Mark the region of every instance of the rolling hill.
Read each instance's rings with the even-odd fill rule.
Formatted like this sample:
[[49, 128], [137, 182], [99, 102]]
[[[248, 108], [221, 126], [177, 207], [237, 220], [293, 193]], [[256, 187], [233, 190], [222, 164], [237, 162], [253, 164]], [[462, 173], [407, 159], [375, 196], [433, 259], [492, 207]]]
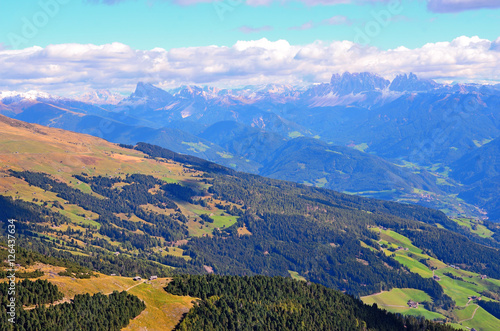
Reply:
[[456, 180], [468, 186], [467, 189], [460, 193], [459, 197], [470, 203], [482, 207], [492, 221], [500, 221], [500, 137], [492, 141], [485, 144], [479, 148], [465, 155], [454, 163], [452, 166], [453, 171], [450, 175]]
[[258, 171], [263, 176], [280, 179], [287, 179], [302, 183], [308, 183], [338, 191], [361, 192], [368, 192], [391, 191], [391, 196], [396, 196], [398, 191], [400, 194], [413, 192], [413, 188], [440, 193], [440, 188], [436, 185], [434, 177], [428, 173], [424, 172], [416, 174], [401, 166], [397, 166], [379, 157], [362, 152], [352, 148], [331, 145], [317, 139], [307, 138], [297, 138], [289, 141], [276, 150], [263, 162], [265, 166]]
[[[400, 235], [395, 243], [403, 248], [410, 242], [422, 254], [418, 261], [431, 257], [444, 265], [455, 265], [469, 273], [485, 275], [491, 279], [475, 292], [496, 302], [499, 291], [496, 279], [500, 279], [500, 254], [493, 246], [498, 245], [495, 235], [500, 229], [491, 226], [489, 238], [460, 227], [441, 212], [423, 207], [365, 198], [335, 192], [329, 190], [242, 173], [192, 156], [179, 154], [161, 147], [143, 143], [135, 145], [116, 145], [95, 137], [22, 122], [0, 116], [0, 219], [16, 218], [19, 245], [46, 256], [64, 260], [107, 275], [165, 277], [177, 273], [233, 275], [263, 275], [301, 278], [357, 296], [362, 296], [395, 289], [412, 289], [426, 293], [433, 304], [425, 306], [426, 311], [439, 313], [433, 317], [448, 321], [460, 321], [453, 307], [462, 306], [461, 299], [468, 294], [463, 288], [447, 287], [425, 274], [413, 269], [412, 263], [392, 253], [388, 246], [373, 229], [388, 229]], [[77, 269], [69, 269], [70, 275], [85, 275]], [[496, 320], [490, 313], [484, 312], [489, 320]]]

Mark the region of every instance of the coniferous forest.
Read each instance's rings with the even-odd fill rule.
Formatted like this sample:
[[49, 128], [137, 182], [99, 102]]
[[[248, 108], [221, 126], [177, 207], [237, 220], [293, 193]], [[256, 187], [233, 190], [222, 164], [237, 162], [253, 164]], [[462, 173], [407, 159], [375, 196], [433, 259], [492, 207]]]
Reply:
[[196, 330], [311, 330], [388, 330], [443, 330], [454, 330], [451, 327], [412, 317], [404, 317], [382, 311], [375, 306], [364, 305], [360, 300], [317, 284], [302, 282], [280, 277], [248, 276], [241, 277], [229, 276], [193, 276], [186, 275], [177, 277], [165, 288], [169, 292], [180, 295], [190, 295], [201, 299], [176, 328], [183, 331]]
[[[32, 202], [0, 196], [0, 217], [4, 219], [16, 217], [21, 261], [27, 266], [38, 260], [66, 267], [66, 271], [58, 274], [78, 278], [94, 277], [93, 271], [126, 276], [165, 276], [206, 273], [206, 265], [222, 277], [177, 276], [167, 290], [175, 294], [199, 297], [203, 303], [195, 306], [178, 327], [186, 329], [238, 329], [244, 316], [257, 328], [270, 322], [273, 327], [292, 330], [313, 326], [317, 329], [347, 330], [384, 329], [377, 323], [383, 319], [390, 330], [406, 325], [417, 330], [447, 328], [421, 319], [399, 317], [362, 304], [356, 297], [397, 288], [410, 288], [423, 291], [431, 297], [434, 309], [452, 309], [455, 304], [435, 279], [422, 277], [379, 250], [376, 241], [377, 235], [369, 228], [378, 226], [394, 229], [408, 237], [415, 244], [446, 263], [462, 263], [471, 271], [481, 272], [491, 277], [500, 278], [497, 249], [485, 246], [485, 238], [466, 236], [453, 231], [453, 223], [443, 213], [423, 207], [351, 196], [327, 190], [240, 173], [197, 158], [177, 154], [155, 146], [140, 144], [135, 148], [147, 153], [158, 162], [175, 159], [202, 173], [202, 181], [208, 188], [164, 182], [152, 176], [138, 173], [124, 176], [91, 176], [85, 173], [72, 177], [86, 184], [100, 197], [79, 190], [44, 173], [25, 171], [10, 171], [11, 175], [48, 192], [52, 192], [62, 199], [99, 215], [95, 221], [100, 226], [84, 225], [85, 231], [68, 229], [63, 231], [58, 226], [71, 223], [67, 217], [55, 211], [65, 207], [56, 203], [51, 208]], [[206, 205], [208, 201], [218, 201], [215, 206], [230, 215], [238, 216], [233, 226], [214, 229], [210, 236], [189, 236], [188, 220], [179, 208], [179, 204]], [[273, 290], [268, 293], [284, 293], [280, 288], [301, 292], [311, 288], [320, 293], [317, 300], [301, 302], [299, 297], [267, 298], [261, 292], [267, 285]], [[28, 321], [52, 313], [52, 309], [64, 309], [62, 317], [73, 313], [74, 303], [47, 308], [41, 307], [26, 312]], [[236, 288], [258, 288], [244, 298], [213, 290], [227, 281], [239, 283]], [[55, 237], [66, 235], [86, 243], [86, 255], [72, 254], [68, 251], [82, 248], [77, 243], [65, 242], [63, 246], [39, 233], [50, 234]], [[164, 241], [173, 241], [187, 239], [179, 248], [188, 259], [159, 253]], [[307, 277], [310, 285], [280, 278], [247, 277], [256, 275], [288, 277], [290, 269]], [[146, 205], [170, 210], [170, 214], [161, 214], [139, 207]], [[98, 296], [81, 299], [91, 302], [106, 300], [111, 307], [115, 304], [111, 296], [107, 299]], [[199, 224], [213, 223], [215, 219], [207, 214], [201, 214]], [[331, 304], [339, 314], [321, 308]], [[460, 250], [450, 249], [454, 242], [460, 242]], [[251, 234], [242, 236], [237, 230], [243, 228]], [[350, 307], [344, 311], [335, 299]], [[92, 319], [74, 323], [99, 323]], [[112, 246], [103, 236], [121, 245]], [[132, 214], [143, 221], [131, 221]], [[352, 296], [347, 296], [331, 289], [341, 290]], [[111, 254], [115, 251], [134, 254]], [[362, 315], [357, 315], [348, 309], [354, 309]], [[83, 330], [88, 326], [74, 324]], [[108, 325], [118, 325], [126, 319]], [[239, 305], [242, 311], [232, 309]], [[444, 227], [437, 230], [436, 223]], [[229, 277], [235, 274], [244, 278]], [[324, 305], [314, 306], [324, 300]]]
[[[15, 324], [8, 320], [12, 317], [7, 314], [7, 283], [2, 283], [0, 287], [1, 302], [0, 321], [1, 330], [10, 331], [27, 331], [98, 330], [106, 331], [111, 330], [117, 331], [128, 325], [129, 321], [141, 313], [145, 308], [144, 303], [136, 297], [125, 292], [114, 292], [108, 296], [99, 293], [92, 295], [87, 294], [77, 295], [68, 303], [61, 303], [48, 307], [44, 305], [52, 303], [64, 297], [57, 287], [47, 281], [38, 280], [34, 282], [26, 279], [17, 284]], [[36, 306], [31, 309], [24, 309], [30, 306]]]

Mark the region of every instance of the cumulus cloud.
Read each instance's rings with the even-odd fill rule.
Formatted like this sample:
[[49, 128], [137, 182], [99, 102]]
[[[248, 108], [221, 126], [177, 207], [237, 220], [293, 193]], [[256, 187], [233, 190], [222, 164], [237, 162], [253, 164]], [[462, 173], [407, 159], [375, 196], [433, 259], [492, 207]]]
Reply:
[[242, 32], [247, 34], [249, 33], [253, 33], [267, 31], [271, 31], [274, 29], [273, 27], [268, 25], [260, 27], [254, 28], [255, 27], [250, 27], [245, 25], [238, 28], [238, 30]]
[[491, 45], [491, 50], [497, 51], [500, 52], [500, 37], [496, 39]]
[[329, 81], [331, 74], [347, 71], [356, 72], [367, 71], [377, 73], [389, 79], [400, 73], [414, 72], [421, 77], [448, 81], [477, 82], [500, 82], [500, 38], [494, 41], [473, 37], [462, 36], [451, 41], [426, 44], [420, 48], [410, 49], [403, 47], [384, 51], [374, 47], [363, 47], [350, 41], [318, 42], [306, 45], [292, 45], [285, 40], [271, 41], [265, 39], [236, 42], [232, 47], [220, 46], [193, 47], [189, 48], [138, 50], [120, 43], [100, 45], [86, 44], [65, 44], [26, 48], [21, 50], [0, 50], [0, 90], [23, 90], [36, 89], [63, 95], [82, 90], [107, 88], [122, 91], [131, 91], [138, 81], [152, 82], [166, 88], [170, 88], [185, 84], [212, 85], [222, 87], [232, 87], [273, 82], [300, 85]]

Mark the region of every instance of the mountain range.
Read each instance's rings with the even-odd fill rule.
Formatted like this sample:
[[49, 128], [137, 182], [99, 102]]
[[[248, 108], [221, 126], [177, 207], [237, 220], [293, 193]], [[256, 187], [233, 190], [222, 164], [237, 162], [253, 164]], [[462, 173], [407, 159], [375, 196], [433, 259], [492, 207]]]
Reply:
[[[75, 99], [53, 96], [40, 92], [1, 92], [0, 97], [0, 114], [24, 121], [90, 134], [116, 143], [133, 144], [142, 141], [168, 148], [176, 152], [193, 155], [210, 160], [233, 169], [361, 195], [424, 205], [446, 211], [449, 215], [499, 219], [494, 192], [480, 198], [474, 191], [479, 187], [491, 186], [488, 192], [497, 186], [498, 178], [493, 171], [481, 171], [477, 178], [469, 179], [462, 176], [464, 164], [471, 164], [474, 153], [490, 153], [488, 146], [500, 136], [500, 86], [469, 84], [448, 85], [422, 79], [413, 74], [402, 74], [390, 81], [373, 73], [334, 73], [330, 82], [303, 87], [276, 84], [229, 89], [220, 89], [212, 87], [184, 86], [167, 91], [147, 83], [139, 82], [134, 92], [125, 98], [108, 91], [97, 91]], [[493, 167], [498, 166], [498, 160], [492, 159]]]

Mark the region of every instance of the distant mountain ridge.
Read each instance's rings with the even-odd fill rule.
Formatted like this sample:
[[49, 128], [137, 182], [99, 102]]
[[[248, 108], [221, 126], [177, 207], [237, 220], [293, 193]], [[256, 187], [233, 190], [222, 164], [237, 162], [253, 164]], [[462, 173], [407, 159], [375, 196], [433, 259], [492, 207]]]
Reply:
[[[460, 168], [455, 162], [488, 141], [500, 137], [500, 88], [492, 85], [467, 84], [445, 85], [426, 79], [421, 79], [412, 73], [399, 75], [391, 81], [372, 73], [346, 73], [332, 75], [330, 82], [303, 87], [280, 84], [272, 84], [230, 89], [194, 86], [182, 86], [168, 91], [145, 82], [139, 82], [134, 92], [114, 105], [105, 103], [107, 93], [96, 91], [95, 98], [102, 99], [102, 103], [61, 98], [38, 92], [3, 92], [0, 96], [0, 114], [26, 121], [91, 134], [114, 142], [130, 144], [141, 141], [157, 144], [175, 151], [202, 157], [237, 170], [267, 175], [283, 179], [348, 191], [352, 189], [334, 179], [333, 174], [351, 174], [353, 183], [365, 184], [358, 181], [366, 175], [350, 169], [354, 156], [343, 153], [344, 161], [333, 163], [326, 146], [331, 146], [330, 150], [339, 150], [346, 147], [358, 149], [360, 154], [354, 158], [359, 162], [371, 164], [375, 179], [369, 183], [380, 183], [369, 191], [377, 196], [395, 201], [405, 191], [407, 201], [449, 210], [453, 213], [481, 217], [473, 207], [463, 204], [454, 197], [472, 188], [461, 186], [461, 178], [446, 169]], [[384, 172], [404, 174], [395, 176], [392, 182], [381, 177]], [[315, 138], [305, 145], [292, 141], [299, 137]], [[284, 170], [300, 163], [290, 175]], [[382, 158], [384, 162], [375, 161], [376, 157]], [[409, 182], [403, 186], [401, 178]], [[365, 190], [354, 190], [358, 195]], [[478, 199], [465, 199], [468, 203]]]
[[80, 95], [74, 97], [75, 100], [96, 105], [115, 105], [119, 103], [124, 97], [124, 96], [118, 93], [112, 92], [108, 90], [93, 90]]
[[336, 92], [341, 95], [352, 94], [358, 94], [358, 93], [376, 90], [382, 90], [386, 88], [390, 83], [389, 81], [377, 75], [372, 74], [367, 72], [360, 73], [356, 73], [352, 74], [346, 71], [343, 75], [335, 74], [331, 77], [330, 85], [332, 86], [332, 90]]
[[415, 74], [411, 73], [407, 76], [406, 74], [398, 75], [392, 82], [389, 87], [390, 90], [395, 91], [403, 92], [414, 91], [428, 91], [432, 89], [439, 88], [437, 87], [441, 86], [432, 80], [425, 80], [419, 79]]

